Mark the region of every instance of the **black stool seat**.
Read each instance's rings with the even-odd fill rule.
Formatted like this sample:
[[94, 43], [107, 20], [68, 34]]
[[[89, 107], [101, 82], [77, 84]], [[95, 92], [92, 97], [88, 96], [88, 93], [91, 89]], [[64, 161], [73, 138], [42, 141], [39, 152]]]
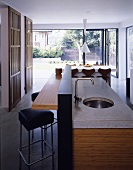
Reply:
[[48, 110], [34, 110], [30, 108], [28, 109], [20, 110], [19, 113], [19, 120], [24, 127], [29, 131], [39, 127], [44, 126], [46, 125], [54, 122], [54, 116], [53, 112], [52, 112]]
[[[41, 92], [35, 92], [31, 94], [31, 98], [32, 102], [34, 102], [36, 98], [39, 94]], [[54, 120], [56, 120], [53, 124], [56, 124], [57, 123], [57, 118], [54, 118]], [[44, 111], [45, 111], [45, 110], [44, 109]], [[46, 111], [47, 111], [47, 110], [46, 109]]]

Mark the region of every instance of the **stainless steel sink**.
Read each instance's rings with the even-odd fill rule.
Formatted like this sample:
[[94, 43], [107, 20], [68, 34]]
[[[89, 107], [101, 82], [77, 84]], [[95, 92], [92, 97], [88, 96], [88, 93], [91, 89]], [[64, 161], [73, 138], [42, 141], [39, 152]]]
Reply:
[[115, 103], [111, 100], [106, 98], [98, 97], [90, 97], [92, 98], [87, 98], [83, 100], [83, 104], [89, 107], [96, 108], [108, 108], [113, 106], [114, 104]]

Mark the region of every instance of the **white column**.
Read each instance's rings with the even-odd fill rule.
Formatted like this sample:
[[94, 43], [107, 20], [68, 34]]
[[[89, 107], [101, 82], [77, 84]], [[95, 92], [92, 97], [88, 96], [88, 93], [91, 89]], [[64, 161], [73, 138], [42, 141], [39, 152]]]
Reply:
[[4, 108], [8, 108], [9, 106], [9, 71], [8, 64], [9, 66], [8, 51], [8, 8], [2, 8], [1, 11], [1, 80], [2, 90], [1, 94], [2, 106]]
[[119, 72], [119, 79], [123, 80], [126, 79], [126, 28], [120, 28], [119, 31], [119, 50], [118, 55], [119, 53], [118, 58]]
[[25, 26], [24, 21], [24, 17], [21, 13], [21, 99], [25, 94], [25, 89], [24, 91], [25, 83]]

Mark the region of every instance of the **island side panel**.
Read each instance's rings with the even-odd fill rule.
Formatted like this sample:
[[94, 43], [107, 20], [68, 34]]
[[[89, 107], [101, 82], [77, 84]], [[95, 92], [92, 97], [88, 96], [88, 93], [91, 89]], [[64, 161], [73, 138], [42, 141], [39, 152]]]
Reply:
[[57, 113], [58, 117], [58, 170], [71, 170], [73, 169], [72, 156], [72, 103], [72, 96], [70, 95], [59, 95], [58, 98], [59, 103], [58, 114]]
[[58, 95], [58, 109], [57, 113], [58, 123], [58, 170], [73, 170], [72, 153], [72, 87], [71, 72], [71, 68], [70, 66], [66, 66], [64, 71], [59, 90]]
[[133, 168], [133, 129], [73, 129], [73, 152], [74, 170], [132, 170]]

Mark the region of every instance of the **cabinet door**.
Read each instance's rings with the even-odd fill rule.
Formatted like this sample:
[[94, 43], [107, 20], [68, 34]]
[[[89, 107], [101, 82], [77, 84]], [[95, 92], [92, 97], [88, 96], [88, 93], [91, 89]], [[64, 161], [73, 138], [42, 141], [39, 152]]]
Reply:
[[9, 111], [20, 101], [21, 97], [21, 14], [15, 10], [9, 7], [8, 13], [9, 21], [9, 33], [8, 31], [9, 39]]
[[29, 93], [27, 92], [32, 88], [33, 82], [33, 52], [32, 54], [33, 46], [32, 30], [32, 22], [29, 18], [25, 17], [25, 50], [26, 48], [25, 53], [25, 93]]

